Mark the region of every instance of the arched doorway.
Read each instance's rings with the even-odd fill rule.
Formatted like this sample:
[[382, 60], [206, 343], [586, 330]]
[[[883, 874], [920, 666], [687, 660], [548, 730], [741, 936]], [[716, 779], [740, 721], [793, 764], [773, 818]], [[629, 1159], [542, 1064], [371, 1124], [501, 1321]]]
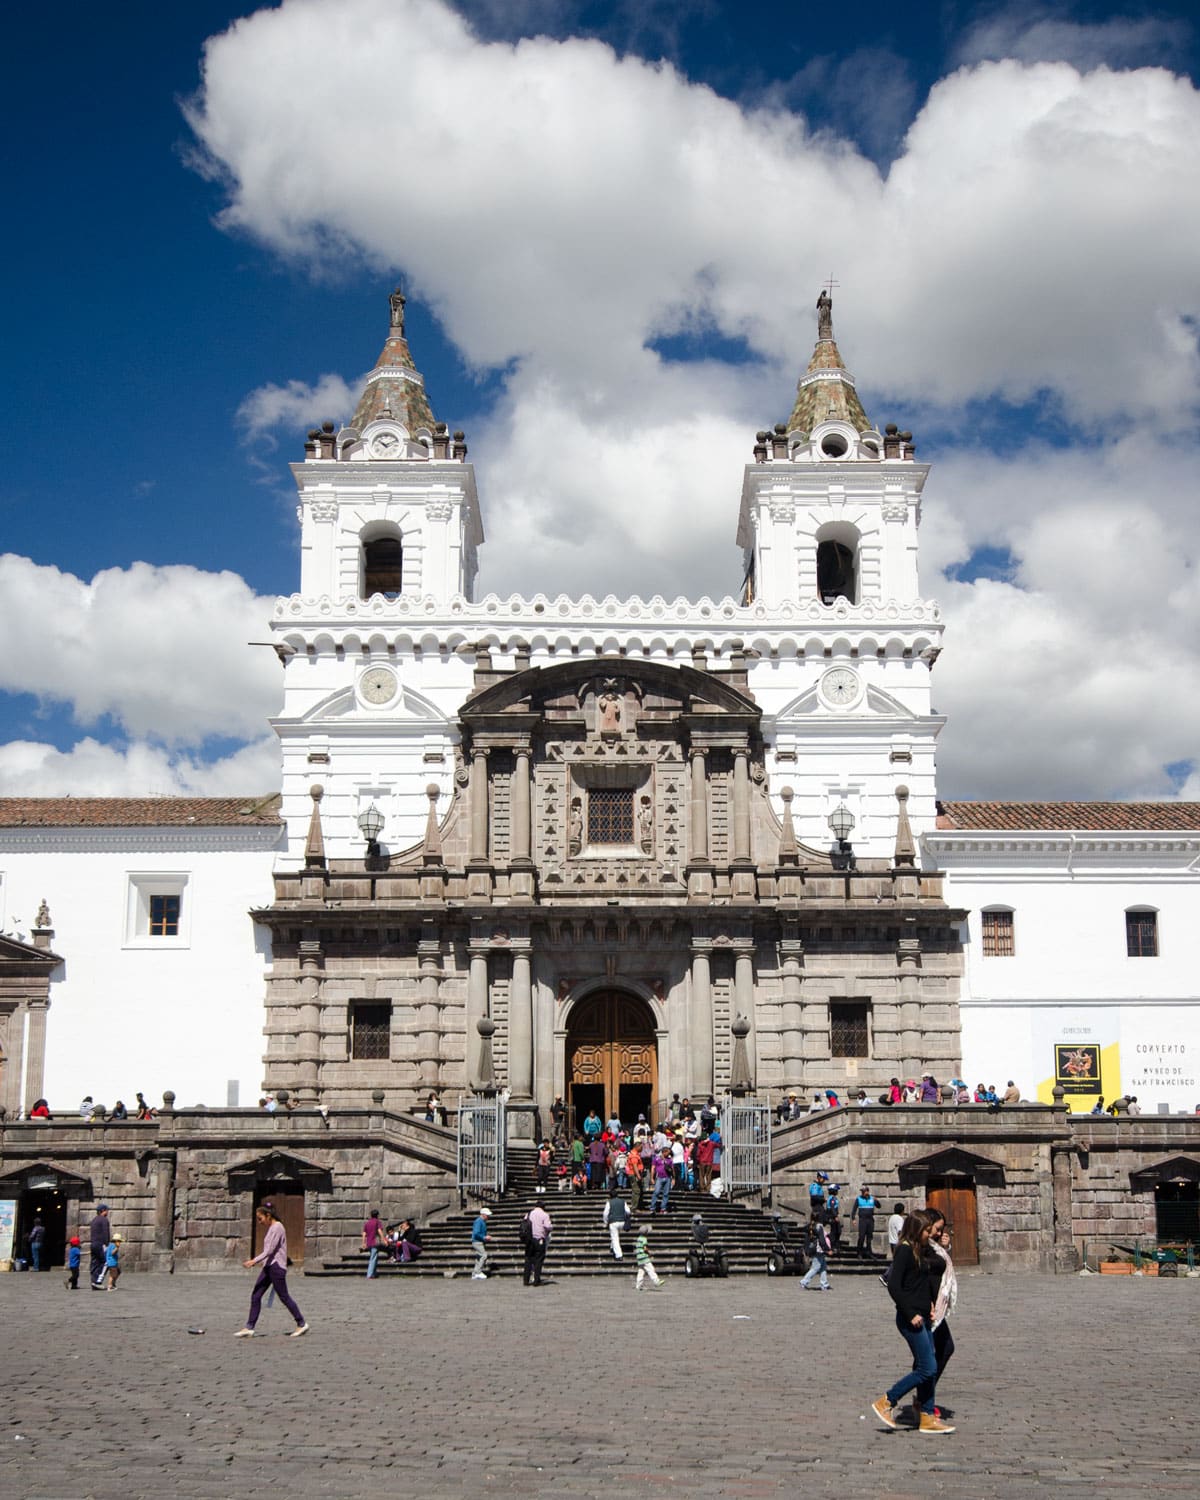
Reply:
[[579, 1002], [571, 1013], [566, 1040], [566, 1086], [578, 1125], [593, 1108], [604, 1121], [615, 1111], [624, 1123], [631, 1126], [642, 1113], [649, 1118], [658, 1094], [657, 1042], [654, 1017], [645, 1002], [622, 991], [601, 991]]

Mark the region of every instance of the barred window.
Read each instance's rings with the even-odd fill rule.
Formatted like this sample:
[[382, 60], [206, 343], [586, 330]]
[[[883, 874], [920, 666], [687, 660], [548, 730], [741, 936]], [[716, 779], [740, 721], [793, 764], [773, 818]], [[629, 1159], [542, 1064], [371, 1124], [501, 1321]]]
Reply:
[[179, 935], [179, 924], [181, 904], [181, 896], [177, 894], [150, 894], [149, 899], [148, 932], [152, 936], [166, 936], [175, 937]]
[[869, 1057], [869, 1001], [832, 1001], [830, 1005], [830, 1033], [831, 1053], [832, 1057]]
[[1158, 956], [1157, 922], [1157, 911], [1144, 910], [1127, 910], [1125, 914], [1126, 927], [1127, 957], [1151, 957]]
[[589, 845], [630, 845], [634, 843], [634, 788], [591, 788], [588, 793], [587, 824], [587, 841]]
[[982, 911], [982, 925], [983, 957], [1015, 956], [1015, 937], [1014, 914], [1012, 910], [997, 909]]
[[350, 1057], [355, 1060], [388, 1060], [390, 1055], [391, 1003], [355, 1003], [350, 1008]]

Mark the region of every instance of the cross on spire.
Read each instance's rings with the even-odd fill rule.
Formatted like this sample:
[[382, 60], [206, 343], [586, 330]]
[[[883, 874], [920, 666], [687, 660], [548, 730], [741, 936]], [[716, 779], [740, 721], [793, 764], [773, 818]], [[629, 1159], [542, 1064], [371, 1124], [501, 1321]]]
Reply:
[[831, 273], [823, 284], [824, 289], [827, 295], [831, 295], [833, 289], [839, 286], [840, 284]]

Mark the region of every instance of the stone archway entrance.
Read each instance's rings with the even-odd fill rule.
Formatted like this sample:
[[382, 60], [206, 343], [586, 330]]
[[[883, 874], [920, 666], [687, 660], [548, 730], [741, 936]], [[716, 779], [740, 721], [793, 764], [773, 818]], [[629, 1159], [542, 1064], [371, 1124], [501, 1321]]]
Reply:
[[654, 1017], [645, 1002], [623, 991], [601, 991], [576, 1004], [569, 1021], [566, 1043], [566, 1082], [569, 1104], [573, 1106], [577, 1129], [592, 1108], [606, 1121], [615, 1111], [626, 1126], [635, 1123], [640, 1113], [650, 1118], [658, 1092], [658, 1058]]

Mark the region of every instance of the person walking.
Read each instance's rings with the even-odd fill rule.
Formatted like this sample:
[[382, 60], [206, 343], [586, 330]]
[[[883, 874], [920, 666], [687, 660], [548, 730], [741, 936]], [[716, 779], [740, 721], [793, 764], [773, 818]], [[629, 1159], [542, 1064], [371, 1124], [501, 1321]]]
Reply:
[[672, 1181], [672, 1167], [670, 1150], [668, 1146], [654, 1155], [652, 1163], [654, 1186], [650, 1202], [650, 1213], [667, 1213], [669, 1208], [669, 1199]]
[[635, 1259], [637, 1267], [635, 1290], [640, 1291], [648, 1278], [652, 1287], [660, 1287], [663, 1283], [656, 1271], [650, 1256], [649, 1245], [649, 1237], [651, 1225], [643, 1225], [635, 1245]]
[[487, 1279], [489, 1222], [491, 1215], [491, 1209], [485, 1206], [480, 1208], [472, 1229], [471, 1245], [475, 1255], [475, 1262], [471, 1279]]
[[372, 1208], [363, 1226], [361, 1248], [369, 1252], [366, 1274], [366, 1279], [377, 1279], [378, 1273], [377, 1269], [379, 1256], [385, 1233], [378, 1208]]
[[644, 1190], [644, 1163], [639, 1149], [634, 1146], [626, 1154], [626, 1173], [630, 1194], [630, 1211], [636, 1213], [640, 1207]]
[[79, 1236], [73, 1236], [69, 1239], [67, 1258], [67, 1272], [64, 1283], [69, 1290], [78, 1290], [82, 1253]]
[[285, 1227], [275, 1214], [273, 1204], [268, 1201], [262, 1203], [256, 1211], [256, 1219], [264, 1234], [263, 1247], [258, 1255], [243, 1262], [245, 1268], [261, 1267], [252, 1292], [248, 1317], [245, 1326], [235, 1333], [234, 1337], [253, 1337], [261, 1310], [262, 1298], [268, 1289], [272, 1289], [297, 1324], [289, 1337], [295, 1338], [307, 1334], [309, 1326], [288, 1291], [286, 1278], [287, 1262], [287, 1244]]
[[931, 1235], [931, 1223], [925, 1214], [910, 1214], [905, 1218], [888, 1282], [888, 1290], [896, 1309], [895, 1323], [913, 1355], [913, 1367], [872, 1403], [872, 1409], [883, 1424], [892, 1429], [900, 1427], [895, 1406], [908, 1391], [916, 1390], [919, 1403], [919, 1429], [921, 1433], [950, 1434], [956, 1430], [936, 1415], [934, 1408], [937, 1368], [931, 1328], [936, 1294], [929, 1266], [924, 1262]]
[[875, 1214], [878, 1204], [867, 1186], [863, 1185], [855, 1200], [851, 1215], [852, 1221], [857, 1221], [858, 1228], [856, 1250], [858, 1258], [874, 1259], [873, 1241]]
[[609, 1229], [611, 1253], [614, 1260], [621, 1261], [623, 1257], [621, 1242], [621, 1233], [627, 1221], [627, 1214], [624, 1200], [615, 1192], [606, 1203], [602, 1220]]
[[[905, 1215], [905, 1208], [903, 1202], [896, 1202], [887, 1223], [888, 1252], [890, 1261], [894, 1262], [896, 1248], [902, 1231]], [[889, 1270], [884, 1272], [879, 1279], [883, 1285], [887, 1285], [890, 1272], [890, 1265]]]
[[544, 1195], [549, 1181], [554, 1152], [549, 1139], [543, 1139], [537, 1151], [536, 1170], [536, 1192], [540, 1195]]
[[812, 1259], [809, 1268], [801, 1279], [800, 1284], [801, 1289], [807, 1289], [814, 1276], [819, 1275], [820, 1279], [819, 1288], [822, 1292], [831, 1290], [828, 1274], [828, 1258], [832, 1250], [832, 1244], [826, 1214], [823, 1210], [814, 1218], [812, 1234]]
[[33, 1271], [38, 1272], [42, 1270], [42, 1256], [46, 1233], [44, 1223], [40, 1215], [35, 1215], [34, 1221], [27, 1237], [31, 1263]]
[[[938, 1281], [932, 1321], [933, 1346], [937, 1367], [937, 1383], [940, 1384], [942, 1375], [955, 1350], [955, 1344], [946, 1320], [957, 1304], [957, 1278], [950, 1252], [951, 1238], [944, 1214], [938, 1209], [926, 1209], [926, 1213], [931, 1222], [930, 1248], [943, 1264], [942, 1274]], [[934, 1413], [938, 1418], [943, 1417], [943, 1410], [935, 1404]]]
[[541, 1205], [537, 1203], [527, 1216], [529, 1223], [529, 1235], [525, 1245], [525, 1254], [523, 1270], [523, 1281], [525, 1286], [539, 1286], [543, 1284], [542, 1273], [547, 1248], [553, 1225], [549, 1215]]
[[90, 1251], [89, 1282], [93, 1290], [102, 1290], [104, 1285], [105, 1271], [105, 1252], [111, 1237], [111, 1227], [108, 1219], [109, 1209], [107, 1204], [100, 1203], [90, 1225], [89, 1235]]
[[121, 1272], [119, 1256], [123, 1236], [119, 1233], [115, 1233], [106, 1248], [105, 1266], [107, 1281], [107, 1291], [114, 1291]]

